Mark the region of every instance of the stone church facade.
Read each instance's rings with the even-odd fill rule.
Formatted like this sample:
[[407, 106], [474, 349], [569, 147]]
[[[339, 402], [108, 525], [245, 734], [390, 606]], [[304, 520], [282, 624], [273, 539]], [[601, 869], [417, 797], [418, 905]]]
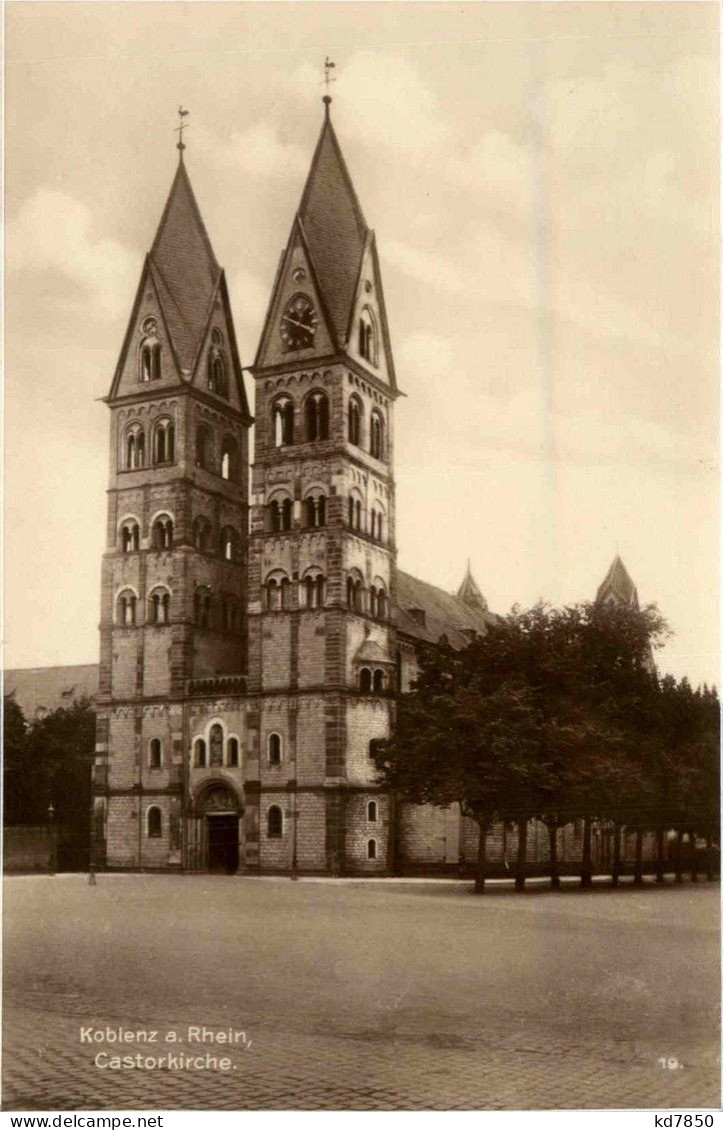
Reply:
[[[469, 571], [456, 597], [404, 573], [396, 567], [396, 508], [394, 470], [394, 406], [398, 393], [374, 232], [366, 224], [332, 125], [327, 100], [322, 130], [277, 274], [251, 375], [255, 386], [254, 419], [247, 403], [224, 272], [216, 261], [181, 153], [177, 172], [142, 274], [109, 395], [110, 429], [107, 540], [103, 561], [92, 855], [96, 865], [107, 868], [368, 874], [456, 869], [475, 858], [476, 830], [455, 811], [395, 805], [374, 780], [373, 743], [389, 734], [396, 695], [410, 687], [419, 640], [462, 646], [489, 623], [491, 614]], [[512, 849], [502, 829], [490, 848], [502, 861]], [[249, 484], [249, 430], [255, 424], [253, 467]], [[606, 581], [611, 592], [620, 582], [619, 571]]]

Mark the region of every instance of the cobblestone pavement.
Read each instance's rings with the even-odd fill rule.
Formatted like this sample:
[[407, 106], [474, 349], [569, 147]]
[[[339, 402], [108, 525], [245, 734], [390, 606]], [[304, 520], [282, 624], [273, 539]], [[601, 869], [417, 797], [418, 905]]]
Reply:
[[[707, 887], [473, 897], [459, 884], [366, 885], [227, 878], [101, 875], [94, 889], [79, 876], [13, 878], [5, 883], [4, 1109], [512, 1109], [642, 1107], [717, 1107], [720, 1101], [718, 1043], [718, 888]], [[190, 1054], [230, 1058], [232, 1070], [114, 1070], [93, 1065], [97, 1053], [137, 1055]], [[104, 1029], [157, 1030], [155, 1044], [81, 1043], [81, 1028]], [[245, 1030], [247, 1046], [188, 1042], [188, 1025]], [[660, 1067], [659, 1057], [674, 1058], [680, 1067]], [[179, 1034], [179, 1043], [162, 1043], [170, 1030]]]

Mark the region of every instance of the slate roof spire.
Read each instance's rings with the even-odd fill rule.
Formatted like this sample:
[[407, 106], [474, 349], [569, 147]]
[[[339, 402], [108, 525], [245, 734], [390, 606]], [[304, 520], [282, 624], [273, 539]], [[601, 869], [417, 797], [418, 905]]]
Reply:
[[461, 585], [457, 593], [457, 598], [470, 607], [475, 608], [481, 611], [487, 611], [488, 607], [487, 603], [471, 573], [471, 568], [470, 561], [468, 558], [466, 573]]
[[173, 347], [182, 370], [188, 372], [192, 370], [207, 322], [211, 305], [220, 281], [221, 269], [216, 259], [192, 189], [183, 158], [183, 151], [179, 148], [179, 161], [171, 189], [148, 258], [151, 273], [156, 286]]
[[370, 230], [367, 225], [332, 124], [330, 113], [331, 96], [325, 95], [323, 100], [325, 109], [323, 124], [297, 214], [309, 251], [325, 305], [331, 318], [333, 331], [343, 346], [346, 342], [363, 254]]
[[617, 553], [603, 581], [597, 590], [596, 603], [615, 603], [635, 609], [639, 607], [637, 589], [619, 555]]

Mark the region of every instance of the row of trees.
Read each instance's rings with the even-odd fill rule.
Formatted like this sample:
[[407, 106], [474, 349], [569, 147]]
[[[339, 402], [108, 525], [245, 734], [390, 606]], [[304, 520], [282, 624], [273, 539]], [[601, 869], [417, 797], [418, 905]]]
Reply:
[[413, 803], [458, 804], [479, 826], [476, 890], [485, 889], [487, 833], [494, 822], [517, 825], [516, 886], [525, 886], [528, 821], [533, 817], [545, 823], [549, 836], [549, 870], [553, 887], [560, 885], [559, 830], [572, 821], [583, 820], [581, 882], [589, 886], [592, 878], [592, 824], [602, 820], [613, 828], [613, 883], [621, 872], [621, 829], [636, 832], [636, 877], [642, 874], [643, 833], [654, 830], [657, 838], [657, 872], [662, 880], [666, 832], [677, 831], [679, 854], [684, 835], [707, 838], [710, 857], [719, 822], [719, 702], [714, 690], [693, 690], [685, 680], [657, 676], [651, 655], [669, 633], [654, 605], [642, 610], [590, 602], [555, 610], [541, 603], [526, 611], [515, 608], [465, 649], [431, 648], [421, 654], [421, 668], [412, 692], [399, 700], [394, 737], [377, 747], [375, 758], [384, 785], [401, 798]]

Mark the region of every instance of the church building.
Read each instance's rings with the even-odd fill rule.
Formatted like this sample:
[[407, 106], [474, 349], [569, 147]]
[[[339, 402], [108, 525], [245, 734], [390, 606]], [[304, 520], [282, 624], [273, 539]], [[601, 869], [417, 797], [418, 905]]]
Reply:
[[[181, 142], [178, 168], [142, 273], [107, 403], [111, 414], [107, 545], [102, 564], [101, 644], [94, 779], [94, 861], [110, 868], [383, 873], [409, 862], [455, 863], [459, 856], [460, 816], [397, 811], [375, 782], [374, 742], [388, 735], [395, 696], [413, 679], [415, 644], [421, 639], [463, 645], [486, 626], [491, 614], [469, 572], [456, 598], [397, 569], [393, 413], [398, 392], [375, 235], [367, 225], [331, 122], [327, 97], [322, 130], [276, 277], [254, 364], [255, 420], [247, 404], [225, 276], [216, 258], [189, 180]], [[249, 493], [249, 427], [256, 423]]]
[[[374, 744], [389, 734], [396, 697], [410, 688], [419, 641], [463, 647], [493, 619], [469, 568], [456, 597], [403, 572], [396, 565], [396, 504], [394, 470], [394, 407], [398, 392], [375, 235], [366, 222], [331, 122], [327, 95], [322, 129], [276, 276], [251, 373], [255, 389], [254, 417], [247, 402], [224, 272], [218, 263], [189, 180], [180, 140], [177, 172], [142, 272], [110, 392], [110, 456], [106, 550], [103, 556], [92, 853], [96, 867], [258, 873], [380, 874], [456, 870], [475, 857], [478, 830], [458, 810], [394, 804], [375, 781]], [[633, 584], [617, 558], [597, 597], [638, 601]], [[507, 860], [506, 829], [491, 837], [490, 859]], [[255, 424], [253, 467], [249, 484], [249, 430]]]

